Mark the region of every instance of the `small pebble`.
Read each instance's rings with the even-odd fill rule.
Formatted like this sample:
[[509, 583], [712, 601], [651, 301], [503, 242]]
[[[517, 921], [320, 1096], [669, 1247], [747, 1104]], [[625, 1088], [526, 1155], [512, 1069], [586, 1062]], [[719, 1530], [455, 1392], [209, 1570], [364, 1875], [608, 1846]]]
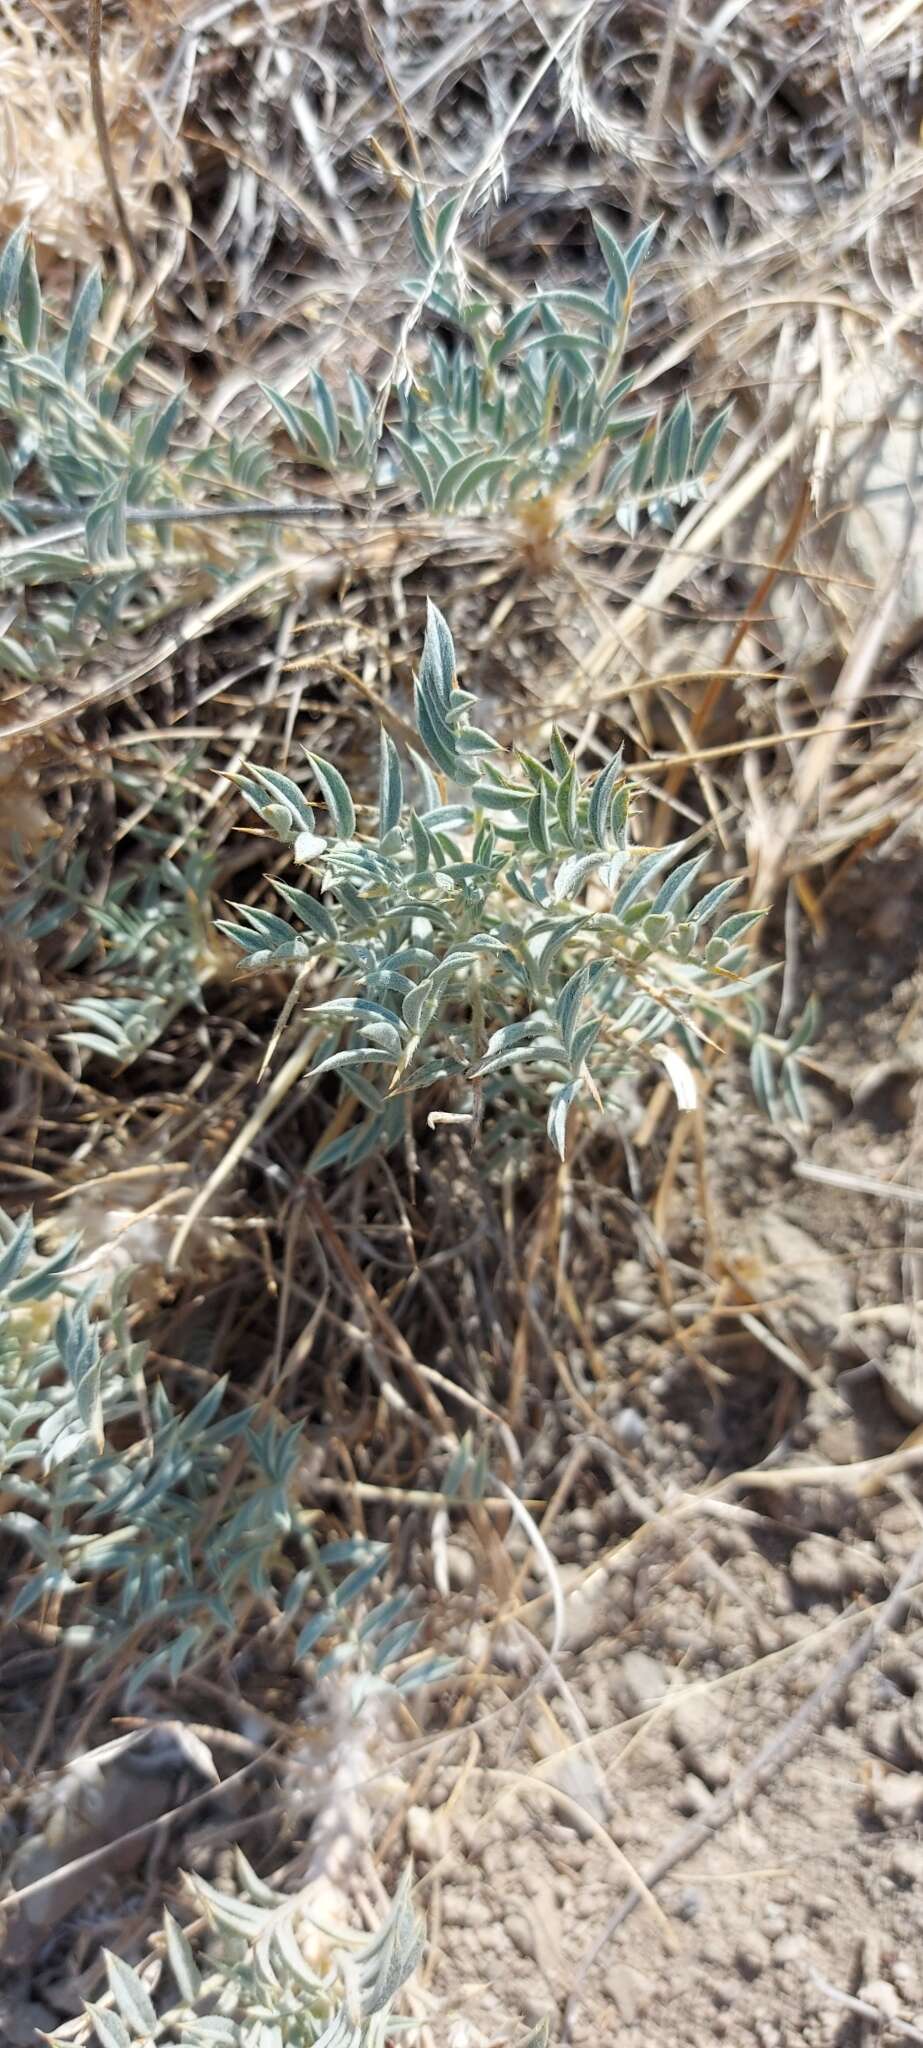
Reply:
[[805, 1957], [807, 1946], [804, 1936], [799, 1934], [789, 1934], [777, 1941], [773, 1949], [772, 1956], [773, 1962], [783, 1967], [791, 1963], [800, 1964]]
[[889, 1864], [889, 1874], [901, 1885], [911, 1887], [918, 1885], [923, 1886], [923, 1844], [915, 1842], [900, 1842], [893, 1850]]
[[410, 1806], [406, 1818], [406, 1830], [408, 1846], [412, 1854], [428, 1862], [435, 1862], [448, 1852], [449, 1841], [449, 1828], [443, 1816], [435, 1814], [429, 1809], [421, 1806]]
[[769, 1942], [757, 1929], [751, 1929], [738, 1944], [735, 1953], [735, 1960], [738, 1968], [742, 1975], [751, 1981], [760, 1975], [770, 1962], [771, 1954]]
[[886, 1771], [874, 1780], [869, 1791], [869, 1803], [877, 1818], [886, 1824], [904, 1824], [918, 1813], [923, 1805], [923, 1775], [917, 1772], [903, 1773], [895, 1771]]
[[505, 1922], [507, 1934], [516, 1947], [524, 1956], [535, 1959], [533, 1924], [525, 1913], [514, 1912], [508, 1915]]
[[647, 1436], [647, 1424], [645, 1418], [635, 1409], [627, 1407], [620, 1410], [614, 1418], [613, 1430], [621, 1446], [627, 1450], [637, 1449]]
[[704, 1811], [712, 1805], [712, 1795], [701, 1779], [691, 1773], [686, 1773], [678, 1803], [680, 1809], [683, 1813], [691, 1816]]
[[840, 1552], [834, 1543], [812, 1535], [795, 1547], [789, 1566], [791, 1579], [799, 1589], [830, 1599], [839, 1597], [844, 1589], [844, 1574]]
[[892, 1984], [884, 1980], [874, 1980], [861, 1986], [858, 1996], [871, 2005], [887, 2020], [897, 2018], [900, 2010], [900, 1999]]
[[732, 1774], [731, 1757], [721, 1741], [725, 1725], [724, 1707], [707, 1694], [694, 1692], [688, 1700], [680, 1696], [671, 1718], [671, 1729], [674, 1740], [697, 1776], [713, 1790], [728, 1783]]
[[665, 1666], [642, 1649], [630, 1649], [621, 1660], [618, 1673], [619, 1687], [626, 1700], [629, 1712], [642, 1712], [659, 1703], [670, 1686], [671, 1674]]

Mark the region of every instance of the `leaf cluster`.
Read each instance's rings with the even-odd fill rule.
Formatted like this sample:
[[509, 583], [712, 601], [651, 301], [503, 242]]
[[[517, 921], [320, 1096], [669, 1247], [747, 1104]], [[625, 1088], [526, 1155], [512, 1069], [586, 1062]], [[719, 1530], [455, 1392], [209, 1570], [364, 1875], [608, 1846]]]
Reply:
[[185, 1415], [173, 1408], [162, 1382], [145, 1384], [146, 1346], [132, 1339], [128, 1306], [129, 1274], [119, 1275], [104, 1318], [95, 1317], [81, 1280], [76, 1240], [44, 1259], [37, 1252], [32, 1216], [14, 1221], [0, 1210], [0, 1480], [7, 1502], [0, 1525], [29, 1559], [10, 1607], [13, 1620], [51, 1598], [64, 1605], [66, 1639], [98, 1670], [127, 1644], [132, 1652], [127, 1698], [156, 1673], [175, 1681], [186, 1664], [233, 1638], [254, 1597], [267, 1604], [291, 1636], [293, 1657], [315, 1656], [318, 1680], [335, 1670], [352, 1674], [354, 1705], [382, 1687], [410, 1693], [445, 1668], [412, 1653], [419, 1626], [409, 1593], [379, 1591], [389, 1566], [389, 1546], [353, 1539], [317, 1546], [311, 1513], [298, 1505], [304, 1448], [301, 1426], [228, 1401], [226, 1380], [217, 1380]]
[[535, 291], [510, 310], [471, 284], [450, 242], [457, 205], [449, 201], [432, 220], [416, 192], [411, 207], [411, 235], [427, 274], [408, 281], [405, 289], [458, 337], [449, 347], [432, 334], [428, 360], [403, 389], [401, 426], [392, 435], [403, 469], [415, 481], [429, 511], [512, 508], [534, 498], [557, 500], [572, 523], [601, 527], [613, 519], [632, 536], [644, 512], [659, 526], [671, 529], [678, 509], [700, 495], [727, 418], [726, 410], [697, 434], [691, 403], [684, 393], [667, 412], [631, 401], [637, 373], [622, 372], [637, 277], [656, 234], [656, 223], [639, 232], [625, 249], [599, 217], [592, 221], [604, 275], [601, 284]]
[[[115, 772], [116, 787], [145, 810], [145, 822], [134, 827], [132, 852], [123, 857], [100, 900], [90, 885], [86, 846], [63, 863], [53, 840], [33, 860], [21, 856], [16, 891], [0, 916], [0, 929], [38, 949], [58, 933], [66, 942], [55, 963], [60, 976], [90, 978], [93, 993], [63, 999], [62, 1041], [87, 1054], [126, 1066], [157, 1042], [176, 1015], [186, 1006], [202, 1007], [202, 988], [215, 964], [210, 908], [217, 862], [200, 842], [195, 820], [183, 804], [151, 796], [162, 765], [153, 757], [130, 774]], [[192, 755], [175, 763], [178, 780], [192, 765]], [[170, 851], [181, 840], [182, 853]]]
[[[163, 378], [146, 362], [148, 336], [102, 349], [96, 339], [104, 292], [99, 270], [87, 274], [63, 323], [44, 303], [31, 242], [22, 227], [14, 233], [0, 257], [0, 586], [18, 600], [18, 613], [0, 637], [0, 668], [28, 681], [60, 671], [62, 659], [80, 660], [95, 643], [150, 626], [184, 594], [239, 575], [277, 545], [271, 531], [246, 525], [247, 501], [264, 490], [273, 465], [267, 441], [214, 434], [204, 443], [182, 385], [163, 396]], [[216, 499], [239, 503], [240, 519], [231, 539], [183, 522], [200, 517]]]
[[[131, 2048], [138, 2042], [185, 2048], [384, 2048], [394, 2001], [415, 1970], [423, 1953], [423, 1927], [410, 1898], [410, 1872], [405, 1872], [386, 1917], [371, 1939], [340, 1936], [329, 1968], [322, 1970], [309, 1963], [299, 1936], [299, 1898], [275, 1891], [258, 1877], [240, 1851], [235, 1853], [241, 1890], [234, 1896], [197, 1877], [188, 1881], [210, 1933], [196, 1948], [172, 1915], [165, 1911], [161, 1962], [143, 1972], [105, 1950], [109, 1998], [85, 2005], [90, 2040], [102, 2048]], [[64, 2048], [63, 2036], [50, 2035], [51, 2048]]]
[[431, 605], [414, 699], [421, 748], [411, 750], [412, 787], [395, 742], [382, 730], [377, 808], [365, 817], [335, 764], [307, 755], [330, 821], [325, 834], [301, 786], [288, 773], [254, 766], [241, 783], [248, 802], [290, 849], [304, 881], [278, 883], [279, 911], [239, 903], [221, 927], [254, 970], [291, 962], [311, 981], [333, 979], [333, 993], [312, 1008], [324, 1035], [312, 1076], [335, 1078], [363, 1112], [316, 1152], [315, 1167], [355, 1160], [401, 1138], [408, 1096], [419, 1093], [479, 1122], [488, 1110], [502, 1121], [509, 1098], [544, 1108], [548, 1132], [563, 1157], [570, 1108], [577, 1100], [614, 1108], [620, 1077], [650, 1057], [661, 1062], [688, 1108], [709, 1024], [730, 1014], [748, 1037], [737, 1008], [773, 969], [753, 965], [747, 939], [760, 913], [728, 909], [737, 883], [723, 880], [695, 898], [695, 884], [711, 852], [678, 845], [646, 850], [632, 841], [632, 788], [619, 755], [585, 778], [559, 731], [552, 731], [547, 762], [520, 749], [512, 761], [471, 719], [472, 697], [458, 685], [454, 644], [443, 616]]

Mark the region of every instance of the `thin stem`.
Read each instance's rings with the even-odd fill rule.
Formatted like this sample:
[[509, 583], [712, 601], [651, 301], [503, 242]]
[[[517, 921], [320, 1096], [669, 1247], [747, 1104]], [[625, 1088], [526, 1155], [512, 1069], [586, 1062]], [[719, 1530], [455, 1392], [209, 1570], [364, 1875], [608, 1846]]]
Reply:
[[140, 281], [144, 268], [142, 255], [130, 224], [118, 181], [112, 150], [104, 97], [101, 66], [102, 28], [102, 0], [88, 0], [88, 60], [93, 118], [101, 163], [117, 220], [131, 263], [136, 281]]

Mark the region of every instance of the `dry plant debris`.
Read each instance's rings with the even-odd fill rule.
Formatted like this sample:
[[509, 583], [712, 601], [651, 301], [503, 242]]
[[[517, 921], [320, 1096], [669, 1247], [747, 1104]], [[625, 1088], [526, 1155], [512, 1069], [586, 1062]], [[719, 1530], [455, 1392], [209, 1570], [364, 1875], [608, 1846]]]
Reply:
[[[22, 228], [0, 447], [2, 1170], [0, 1813], [0, 2034], [15, 2048], [55, 2042], [492, 2048], [562, 2041], [632, 2048], [918, 2039], [923, 2032], [918, 1946], [923, 1778], [921, 1157], [923, 1153], [923, 624], [918, 545], [923, 73], [920, 2], [559, 7], [315, 9], [209, 0], [97, 10], [98, 66], [72, 0], [29, 0], [0, 12], [4, 238]], [[755, 1060], [760, 1111], [724, 1029], [710, 1027], [694, 1101], [648, 1074], [572, 1125], [566, 1156], [442, 1099], [405, 1097], [397, 1142], [315, 1177], [318, 1145], [349, 1140], [354, 1109], [317, 1062], [330, 967], [262, 959], [244, 975], [223, 924], [264, 932], [292, 878], [281, 822], [246, 801], [276, 774], [311, 804], [305, 746], [364, 826], [379, 800], [379, 760], [408, 759], [427, 596], [446, 620], [490, 740], [539, 764], [560, 744], [588, 798], [621, 747], [639, 847], [705, 857], [699, 882], [754, 913], [767, 1035], [783, 1047], [816, 996], [817, 1034], [799, 1047], [805, 1125], [795, 1125], [773, 1061]], [[656, 218], [618, 371], [639, 421], [669, 422], [657, 482], [682, 491], [687, 423], [731, 416], [704, 497], [674, 505], [675, 532], [647, 517], [561, 522], [559, 501], [511, 516], [506, 445], [482, 446], [482, 389], [457, 403], [448, 279], [478, 311], [465, 345], [491, 353], [494, 306], [534, 357], [580, 355], [600, 290]], [[130, 422], [155, 444], [89, 533], [70, 493], [94, 375], [123, 343], [140, 345]], [[419, 475], [325, 459], [325, 411], [392, 432], [435, 365]], [[566, 435], [582, 406], [560, 371], [541, 399]], [[34, 524], [66, 557], [30, 581]], [[595, 216], [621, 252], [602, 261]]]

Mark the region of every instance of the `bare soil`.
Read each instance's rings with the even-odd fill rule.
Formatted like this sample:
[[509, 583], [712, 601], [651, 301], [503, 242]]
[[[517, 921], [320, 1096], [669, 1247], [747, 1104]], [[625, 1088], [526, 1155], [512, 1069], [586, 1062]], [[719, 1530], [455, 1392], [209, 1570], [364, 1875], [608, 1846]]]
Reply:
[[[699, 2048], [714, 2040], [776, 2048], [897, 2039], [923, 2020], [919, 1935], [923, 1853], [923, 1618], [917, 1603], [848, 1686], [796, 1757], [674, 1867], [616, 1930], [606, 1933], [632, 1882], [740, 1783], [750, 1762], [785, 1729], [870, 1619], [921, 1541], [918, 1428], [892, 1404], [884, 1377], [915, 1359], [903, 1289], [919, 1285], [919, 1207], [797, 1177], [788, 1141], [768, 1132], [734, 1081], [723, 1080], [713, 1112], [711, 1231], [722, 1260], [748, 1276], [765, 1330], [790, 1352], [795, 1371], [757, 1337], [712, 1335], [702, 1354], [673, 1342], [649, 1269], [637, 1258], [612, 1265], [613, 1325], [601, 1341], [614, 1386], [553, 1540], [569, 1599], [565, 1649], [553, 1678], [481, 1745], [480, 1765], [458, 1804], [450, 1768], [432, 1790], [452, 1803], [451, 1847], [434, 1866], [431, 1887], [443, 1932], [435, 1981], [449, 2011], [463, 2006], [470, 2025], [447, 2040], [493, 2040], [516, 1998], [524, 2022], [552, 2014], [552, 2038], [624, 2048]], [[910, 860], [870, 867], [835, 910], [809, 971], [826, 1004], [806, 1163], [923, 1192], [919, 1081], [923, 1036], [921, 873]], [[511, 1677], [535, 1683], [535, 1658], [511, 1629], [501, 1644]], [[725, 1482], [764, 1460], [771, 1490]], [[780, 1485], [785, 1469], [817, 1464], [824, 1476]], [[861, 1994], [874, 2016], [854, 2015], [835, 1993]], [[679, 1175], [677, 1201], [694, 1203], [693, 1168]], [[865, 1467], [896, 1452], [895, 1467]]]

